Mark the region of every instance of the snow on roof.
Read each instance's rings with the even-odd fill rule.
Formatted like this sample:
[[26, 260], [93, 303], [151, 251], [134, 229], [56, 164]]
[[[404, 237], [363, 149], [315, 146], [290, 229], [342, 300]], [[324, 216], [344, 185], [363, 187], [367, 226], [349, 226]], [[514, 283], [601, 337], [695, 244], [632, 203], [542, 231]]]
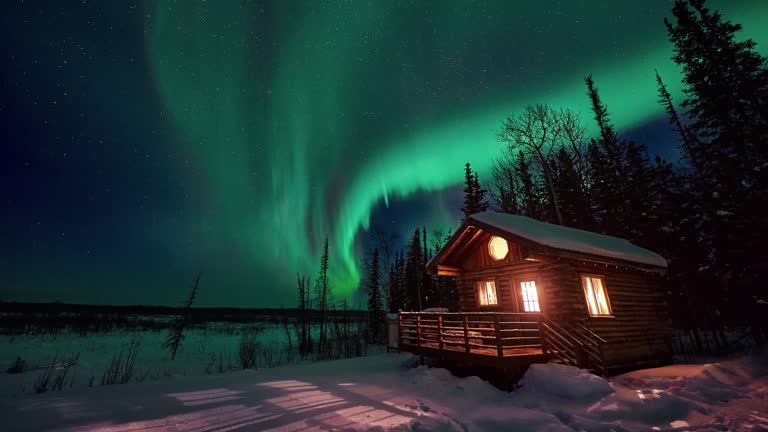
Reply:
[[468, 219], [473, 220], [535, 243], [558, 249], [594, 255], [637, 263], [666, 268], [668, 263], [663, 257], [649, 250], [639, 247], [624, 239], [572, 228], [542, 222], [523, 216], [501, 213], [486, 212], [471, 215]]

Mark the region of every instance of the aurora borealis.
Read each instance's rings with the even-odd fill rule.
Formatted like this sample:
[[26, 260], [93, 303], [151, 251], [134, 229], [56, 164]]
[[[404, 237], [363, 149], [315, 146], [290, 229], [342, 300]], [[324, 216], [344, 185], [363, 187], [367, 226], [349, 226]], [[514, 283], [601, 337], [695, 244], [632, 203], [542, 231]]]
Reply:
[[[140, 2], [11, 2], [3, 15], [3, 150], [0, 212], [0, 300], [178, 304], [197, 270], [203, 273], [200, 301], [213, 306], [288, 306], [293, 304], [296, 273], [315, 274], [324, 237], [331, 241], [331, 281], [338, 296], [350, 296], [359, 283], [366, 232], [373, 223], [403, 235], [417, 225], [443, 228], [457, 225], [455, 187], [463, 181], [463, 163], [470, 161], [483, 177], [501, 148], [494, 135], [503, 118], [526, 104], [545, 103], [580, 110], [587, 125], [591, 124], [582, 78], [592, 72], [618, 128], [656, 141], [645, 142], [653, 151], [675, 158], [674, 141], [657, 101], [653, 69], [658, 69], [679, 100], [679, 80], [662, 20], [673, 2], [521, 1], [171, 1]], [[744, 24], [743, 36], [768, 44], [768, 4], [761, 0], [735, 1], [711, 1], [728, 19]]]

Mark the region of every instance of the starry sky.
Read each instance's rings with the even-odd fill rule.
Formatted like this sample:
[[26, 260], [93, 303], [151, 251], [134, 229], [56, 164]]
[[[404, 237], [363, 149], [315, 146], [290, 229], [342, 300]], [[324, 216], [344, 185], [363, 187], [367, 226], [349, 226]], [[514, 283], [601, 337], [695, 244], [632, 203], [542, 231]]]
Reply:
[[[479, 1], [248, 1], [56, 1], [12, 0], [3, 2], [0, 119], [0, 300], [73, 302], [107, 304], [179, 304], [197, 272], [203, 272], [199, 304], [211, 306], [276, 307], [294, 304], [296, 273], [315, 274], [324, 238], [330, 240], [330, 276], [337, 298], [353, 298], [362, 274], [362, 257], [375, 229], [405, 235], [417, 225], [444, 229], [457, 226], [464, 163], [470, 161], [484, 179], [501, 148], [494, 135], [504, 117], [527, 104], [544, 103], [579, 110], [590, 121], [582, 77], [591, 72], [621, 132], [676, 162], [676, 142], [657, 103], [653, 69], [658, 69], [679, 100], [680, 84], [663, 23], [673, 3], [668, 0], [606, 2], [601, 0]], [[768, 37], [768, 4], [763, 0], [719, 1], [710, 4], [745, 27], [743, 35], [764, 44]]]

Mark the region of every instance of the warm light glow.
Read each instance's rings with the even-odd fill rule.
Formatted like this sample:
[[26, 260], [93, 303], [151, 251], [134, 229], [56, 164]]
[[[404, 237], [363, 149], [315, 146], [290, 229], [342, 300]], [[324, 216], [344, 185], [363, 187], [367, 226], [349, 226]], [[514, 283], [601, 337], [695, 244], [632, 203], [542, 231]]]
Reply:
[[495, 236], [490, 239], [489, 245], [489, 252], [492, 258], [496, 260], [500, 260], [505, 259], [509, 251], [508, 244], [506, 240], [500, 237]]
[[479, 305], [484, 306], [490, 306], [497, 305], [498, 303], [496, 292], [495, 281], [484, 281], [478, 283], [478, 287]]
[[540, 312], [540, 309], [535, 281], [526, 281], [521, 283], [521, 294], [522, 292], [524, 310], [527, 312]]
[[607, 295], [602, 278], [590, 276], [581, 276], [590, 315], [596, 316], [599, 315], [609, 315], [611, 314]]

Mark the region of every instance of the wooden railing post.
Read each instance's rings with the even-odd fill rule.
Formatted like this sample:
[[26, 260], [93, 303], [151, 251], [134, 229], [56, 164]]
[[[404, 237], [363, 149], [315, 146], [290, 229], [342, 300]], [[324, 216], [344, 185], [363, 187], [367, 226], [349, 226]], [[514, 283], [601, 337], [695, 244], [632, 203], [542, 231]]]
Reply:
[[543, 354], [547, 355], [548, 354], [548, 350], [547, 337], [545, 331], [545, 327], [543, 321], [543, 316], [539, 314], [538, 321], [539, 335], [540, 335], [542, 350]]
[[417, 314], [416, 326], [416, 330], [417, 346], [421, 347], [421, 314]]
[[404, 330], [403, 323], [403, 317], [402, 313], [398, 313], [398, 349], [399, 351], [402, 346], [402, 335]]
[[469, 335], [468, 330], [468, 319], [467, 314], [463, 315], [463, 329], [464, 337], [465, 351], [466, 353], [470, 353]]
[[438, 315], [437, 320], [438, 342], [439, 350], [443, 351], [443, 317], [442, 315]]
[[604, 377], [608, 377], [607, 369], [606, 368], [605, 363], [604, 344], [600, 343], [598, 346], [598, 349], [600, 358], [600, 362], [599, 366], [601, 370]]
[[497, 350], [498, 357], [503, 357], [502, 335], [500, 327], [499, 315], [494, 313], [494, 327]]

